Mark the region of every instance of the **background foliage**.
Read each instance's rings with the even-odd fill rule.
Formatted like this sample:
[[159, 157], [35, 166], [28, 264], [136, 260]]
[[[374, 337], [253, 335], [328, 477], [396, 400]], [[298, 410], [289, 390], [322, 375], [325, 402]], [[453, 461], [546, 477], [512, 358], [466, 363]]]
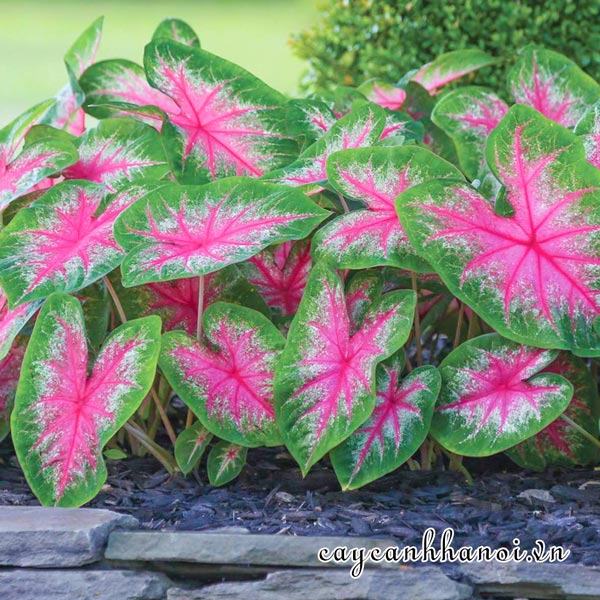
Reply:
[[295, 52], [310, 64], [303, 83], [308, 87], [327, 88], [337, 84], [356, 86], [373, 76], [395, 82], [407, 71], [414, 69], [447, 51], [470, 47], [478, 47], [505, 60], [505, 68], [485, 69], [477, 75], [476, 82], [496, 87], [504, 83], [506, 70], [514, 59], [518, 49], [531, 42], [540, 44], [565, 54], [597, 80], [600, 76], [600, 2], [569, 0], [521, 0], [517, 2], [502, 0], [324, 0], [321, 4], [321, 14], [314, 26], [295, 37], [293, 44]]

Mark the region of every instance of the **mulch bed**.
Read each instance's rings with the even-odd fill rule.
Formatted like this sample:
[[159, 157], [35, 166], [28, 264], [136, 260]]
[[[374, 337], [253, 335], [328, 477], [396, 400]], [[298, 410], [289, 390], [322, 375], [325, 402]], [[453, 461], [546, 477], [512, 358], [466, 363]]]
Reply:
[[[135, 458], [109, 463], [108, 483], [91, 505], [134, 515], [145, 529], [205, 530], [228, 527], [244, 528], [253, 533], [307, 535], [392, 537], [402, 544], [419, 544], [423, 530], [432, 526], [438, 531], [452, 526], [456, 533], [455, 544], [510, 546], [513, 538], [519, 536], [522, 548], [529, 548], [538, 537], [548, 544], [562, 545], [572, 551], [569, 561], [590, 565], [600, 565], [600, 473], [590, 469], [552, 469], [540, 474], [521, 470], [501, 456], [465, 463], [475, 478], [474, 485], [468, 485], [459, 474], [440, 470], [425, 472], [402, 469], [358, 491], [342, 493], [331, 469], [325, 464], [317, 465], [304, 480], [288, 454], [279, 449], [255, 449], [248, 453], [248, 464], [239, 478], [224, 488], [212, 488], [208, 483], [203, 468], [186, 479], [180, 476], [170, 477], [152, 458]], [[0, 505], [27, 505], [36, 503], [11, 452], [10, 444], [6, 442], [0, 448]], [[550, 492], [540, 499], [517, 496], [527, 490], [543, 490]]]

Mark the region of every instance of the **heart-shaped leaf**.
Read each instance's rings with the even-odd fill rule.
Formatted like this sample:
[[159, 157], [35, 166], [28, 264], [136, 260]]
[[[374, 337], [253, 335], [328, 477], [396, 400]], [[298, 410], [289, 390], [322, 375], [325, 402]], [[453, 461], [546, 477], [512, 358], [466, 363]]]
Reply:
[[335, 153], [328, 160], [327, 171], [329, 182], [343, 196], [360, 201], [366, 208], [351, 211], [332, 220], [316, 233], [313, 243], [313, 255], [319, 259], [324, 258], [340, 268], [363, 268], [388, 265], [419, 271], [431, 270], [428, 264], [414, 252], [396, 214], [395, 200], [398, 195], [412, 186], [434, 178], [460, 178], [461, 174], [455, 167], [425, 149], [412, 146], [351, 149]]
[[402, 108], [407, 96], [406, 91], [402, 88], [391, 85], [384, 81], [375, 79], [364, 83], [358, 88], [361, 93], [363, 93], [368, 100], [380, 106], [389, 110], [396, 111]]
[[248, 278], [248, 282], [256, 288], [267, 304], [278, 316], [287, 317], [295, 314], [303, 293], [312, 263], [310, 253], [310, 241], [304, 240], [293, 243], [288, 242], [266, 249], [241, 265]]
[[[592, 443], [575, 428], [566, 421], [559, 417], [534, 436], [507, 450], [507, 455], [519, 465], [525, 468], [540, 470], [556, 465], [569, 467], [576, 465], [597, 464], [600, 454], [597, 446]], [[565, 352], [561, 352], [556, 360], [543, 370], [544, 372], [557, 373], [570, 381], [574, 388], [573, 397], [563, 414], [598, 439], [598, 424], [599, 410], [597, 385], [583, 360]]]
[[519, 58], [508, 74], [508, 84], [516, 103], [530, 106], [546, 117], [566, 127], [574, 127], [590, 106], [600, 99], [600, 85], [587, 75], [573, 62], [561, 54], [547, 49], [530, 45], [523, 49]]
[[208, 430], [227, 441], [246, 446], [278, 445], [282, 442], [275, 422], [275, 411], [273, 405], [273, 374], [274, 364], [285, 344], [285, 339], [273, 324], [263, 315], [251, 309], [217, 301], [204, 312], [204, 334], [208, 343], [201, 342], [181, 332], [164, 333], [160, 361], [161, 369], [177, 394], [193, 411]]
[[53, 102], [49, 100], [34, 107], [20, 116], [0, 131], [0, 214], [12, 200], [27, 193], [37, 184], [48, 176], [58, 172], [78, 160], [75, 146], [63, 138], [58, 131], [51, 128], [45, 128], [46, 135], [40, 138], [29, 139], [28, 134], [33, 126], [41, 122]]
[[78, 141], [79, 160], [62, 172], [65, 179], [82, 179], [105, 185], [108, 192], [113, 192], [128, 184], [161, 179], [168, 171], [168, 167], [159, 134], [150, 126], [131, 119], [103, 119], [96, 128], [87, 131]]
[[591, 107], [577, 124], [575, 129], [575, 133], [580, 136], [583, 142], [587, 159], [595, 167], [600, 168], [600, 102], [597, 103]]
[[378, 363], [392, 354], [406, 342], [411, 328], [415, 305], [415, 294], [409, 290], [394, 292], [385, 295], [369, 309], [358, 329], [353, 331], [347, 309], [343, 283], [337, 274], [324, 263], [319, 263], [313, 268], [297, 313], [290, 327], [286, 347], [276, 367], [275, 386], [275, 401], [277, 420], [285, 443], [305, 474], [323, 456], [347, 437], [367, 419], [375, 405], [374, 388], [375, 368]]
[[13, 341], [39, 307], [40, 303], [39, 301], [24, 303], [12, 309], [8, 307], [8, 299], [4, 293], [0, 288], [0, 359], [4, 358], [8, 353]]
[[435, 402], [440, 390], [441, 378], [437, 369], [432, 366], [419, 367], [402, 379], [401, 374], [404, 363], [404, 354], [400, 353], [378, 366], [376, 380], [376, 405], [369, 419], [357, 430], [331, 452], [330, 457], [337, 477], [343, 490], [356, 489], [395, 470], [416, 451], [426, 438], [433, 414]]
[[146, 47], [144, 63], [149, 83], [171, 98], [176, 108], [165, 111], [169, 121], [163, 128], [164, 142], [174, 169], [181, 181], [195, 183], [233, 175], [259, 176], [290, 161], [289, 153], [295, 151], [295, 143], [285, 137], [284, 97], [257, 78], [238, 66], [205, 51], [162, 39], [154, 41]]
[[410, 189], [398, 198], [398, 208], [400, 219], [415, 249], [432, 264], [452, 293], [464, 301], [500, 333], [516, 341], [541, 347], [571, 349], [584, 354], [600, 354], [600, 337], [591, 325], [599, 313], [599, 294], [600, 172], [586, 163], [581, 143], [576, 136], [527, 107], [515, 105], [491, 135], [487, 151], [489, 163], [506, 188], [507, 200], [513, 210], [512, 216], [498, 215], [486, 200], [465, 183], [432, 181]]
[[81, 107], [85, 96], [77, 80], [89, 66], [94, 62], [102, 36], [103, 16], [93, 22], [77, 39], [65, 54], [64, 61], [70, 81], [57, 94], [55, 103], [46, 114], [42, 122], [67, 131], [74, 135], [81, 135], [85, 129], [85, 114]]
[[468, 456], [487, 456], [509, 448], [542, 430], [565, 410], [573, 394], [573, 385], [562, 376], [552, 373], [539, 373], [556, 358], [557, 352], [522, 346], [504, 339], [496, 334], [488, 334], [467, 341], [451, 352], [440, 364], [443, 385], [431, 426], [431, 434], [442, 446], [455, 453]]
[[[171, 281], [145, 284], [131, 288], [122, 288], [116, 280], [115, 287], [128, 319], [156, 314], [161, 317], [165, 331], [182, 329], [191, 335], [196, 333], [199, 296], [199, 277]], [[207, 307], [219, 300], [243, 305], [268, 314], [268, 308], [262, 299], [242, 275], [235, 264], [215, 272], [204, 276], [203, 308]]]
[[210, 449], [207, 460], [207, 472], [210, 484], [216, 487], [224, 485], [236, 478], [241, 472], [246, 463], [246, 459], [248, 448], [224, 441], [220, 441], [213, 445]]
[[492, 56], [478, 49], [465, 49], [448, 52], [439, 56], [433, 61], [421, 67], [410, 79], [419, 84], [432, 94], [437, 94], [441, 88], [479, 69], [495, 63], [496, 61]]
[[246, 260], [269, 245], [287, 240], [304, 238], [328, 213], [317, 206], [299, 191], [246, 178], [229, 178], [202, 186], [182, 186], [175, 184], [166, 185], [132, 206], [116, 223], [115, 232], [118, 241], [128, 253], [122, 265], [123, 285], [128, 286], [155, 281], [162, 281], [210, 273], [230, 264]]
[[175, 443], [174, 450], [175, 458], [178, 466], [184, 475], [189, 474], [197, 465], [213, 436], [198, 420], [178, 435]]
[[62, 183], [52, 188], [30, 206], [21, 210], [0, 234], [0, 282], [12, 306], [38, 298], [43, 298], [55, 291], [73, 292], [83, 288], [119, 266], [124, 254], [113, 235], [113, 225], [117, 217], [128, 207], [147, 192], [148, 188], [141, 186], [131, 186], [113, 196], [106, 196], [103, 187], [92, 183], [77, 180]]
[[[100, 119], [113, 116], [131, 115], [161, 130], [164, 115], [178, 110], [176, 103], [168, 96], [148, 83], [144, 70], [140, 65], [128, 60], [117, 59], [98, 62], [88, 67], [79, 80], [79, 84], [85, 93], [84, 109], [89, 114]], [[153, 107], [147, 111], [146, 107]]]
[[432, 121], [453, 139], [455, 144], [461, 168], [471, 181], [481, 175], [487, 168], [485, 157], [485, 148], [488, 137], [507, 112], [508, 107], [504, 101], [492, 91], [479, 87], [472, 86], [457, 89], [444, 95], [436, 105], [432, 113]]
[[12, 345], [9, 352], [0, 360], [0, 441], [4, 439], [10, 430], [10, 416], [16, 391], [23, 359], [25, 352], [26, 345], [23, 338], [18, 338]]
[[179, 43], [193, 47], [200, 47], [200, 41], [197, 35], [191, 26], [183, 20], [175, 18], [167, 18], [160, 22], [153, 34], [152, 40], [165, 39], [169, 39]]
[[18, 459], [32, 490], [43, 505], [76, 506], [82, 505], [96, 495], [105, 481], [107, 473], [102, 457], [102, 448], [135, 411], [150, 388], [154, 378], [160, 345], [160, 318], [152, 317], [129, 322], [114, 330], [105, 343], [88, 376], [88, 351], [82, 310], [78, 300], [58, 292], [48, 299], [40, 311], [24, 359], [11, 420], [12, 437]]
[[294, 162], [280, 170], [267, 174], [265, 178], [295, 187], [303, 187], [308, 192], [315, 192], [322, 189], [327, 180], [327, 161], [332, 154], [340, 150], [370, 146], [376, 143], [382, 134], [385, 125], [386, 117], [385, 112], [379, 106], [364, 102], [335, 123], [324, 136], [307, 148]]

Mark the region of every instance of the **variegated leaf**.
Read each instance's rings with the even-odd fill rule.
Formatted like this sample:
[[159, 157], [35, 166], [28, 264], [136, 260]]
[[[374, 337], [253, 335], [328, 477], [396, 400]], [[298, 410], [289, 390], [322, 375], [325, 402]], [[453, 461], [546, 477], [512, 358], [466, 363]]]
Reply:
[[241, 472], [246, 463], [246, 459], [248, 448], [224, 441], [220, 441], [211, 447], [207, 460], [207, 472], [210, 484], [216, 487], [224, 485], [236, 478]]
[[277, 419], [283, 440], [304, 474], [323, 456], [347, 437], [367, 419], [375, 405], [374, 388], [375, 368], [378, 363], [398, 350], [407, 339], [411, 328], [415, 305], [415, 294], [409, 290], [394, 292], [385, 295], [369, 309], [358, 329], [353, 332], [346, 304], [343, 284], [339, 276], [323, 262], [313, 267], [302, 301], [291, 325], [285, 349], [276, 367], [275, 384], [275, 403]]
[[316, 99], [308, 98], [310, 99], [293, 99], [287, 102], [285, 108], [288, 134], [293, 138], [299, 140], [303, 149], [315, 142], [328, 132], [337, 120], [336, 116], [326, 103]]
[[577, 124], [575, 129], [575, 133], [580, 136], [583, 142], [587, 159], [595, 167], [600, 168], [600, 100], [588, 110]]
[[462, 178], [461, 173], [453, 166], [425, 149], [414, 146], [364, 148], [337, 152], [329, 158], [327, 169], [329, 183], [343, 196], [360, 201], [365, 207], [342, 215], [329, 222], [316, 233], [313, 243], [313, 255], [317, 258], [324, 258], [340, 268], [364, 268], [389, 265], [419, 271], [431, 270], [428, 264], [416, 255], [399, 221], [395, 207], [395, 199], [402, 192], [413, 186], [433, 178], [450, 179]]
[[248, 278], [248, 282], [256, 288], [267, 304], [278, 316], [289, 317], [295, 314], [303, 293], [312, 263], [310, 253], [310, 241], [305, 240], [296, 242], [288, 242], [268, 248], [242, 264], [242, 269]]
[[385, 112], [379, 107], [370, 103], [364, 103], [359, 106], [335, 123], [325, 135], [305, 150], [293, 163], [278, 171], [267, 174], [265, 178], [294, 187], [302, 187], [308, 192], [316, 192], [323, 188], [327, 180], [327, 161], [332, 154], [340, 150], [370, 146], [376, 143], [383, 131], [385, 124]]
[[431, 62], [420, 68], [411, 78], [411, 80], [421, 85], [431, 94], [437, 94], [441, 88], [481, 68], [494, 64], [496, 61], [492, 56], [478, 49], [464, 49], [449, 52], [441, 55]]
[[78, 143], [79, 158], [77, 162], [65, 169], [63, 175], [65, 179], [82, 179], [105, 185], [107, 191], [112, 193], [126, 185], [161, 179], [169, 170], [159, 134], [150, 126], [131, 119], [103, 119], [96, 128], [88, 130], [80, 139]]
[[530, 106], [546, 117], [565, 127], [574, 127], [590, 106], [600, 99], [600, 85], [587, 75], [573, 62], [561, 54], [547, 49], [530, 45], [523, 49], [519, 58], [508, 74], [508, 84], [516, 103]]
[[81, 135], [85, 129], [85, 114], [81, 107], [85, 96], [78, 82], [79, 78], [88, 67], [94, 62], [102, 36], [103, 16], [93, 22], [77, 39], [65, 54], [65, 64], [69, 78], [69, 82], [57, 94], [55, 103], [45, 115], [43, 122], [57, 128], [65, 130], [74, 135]]
[[358, 89], [370, 101], [388, 110], [397, 111], [402, 108], [407, 96], [406, 92], [403, 88], [394, 86], [382, 80], [371, 80], [361, 85]]
[[437, 369], [431, 365], [417, 368], [402, 379], [401, 375], [404, 364], [404, 353], [400, 353], [378, 366], [376, 380], [376, 406], [368, 420], [330, 453], [331, 461], [343, 490], [358, 488], [393, 471], [413, 455], [426, 438], [430, 426], [435, 404], [441, 385], [441, 378]]
[[351, 333], [354, 333], [361, 325], [368, 311], [374, 302], [379, 298], [383, 292], [383, 281], [382, 274], [374, 269], [355, 271], [349, 275], [346, 283], [345, 292], [346, 307], [350, 324]]
[[116, 219], [123, 211], [147, 192], [149, 188], [142, 186], [131, 186], [113, 196], [105, 196], [103, 187], [92, 183], [77, 180], [62, 183], [52, 188], [29, 207], [22, 209], [0, 233], [0, 281], [8, 298], [10, 306], [15, 306], [23, 302], [46, 297], [54, 291], [72, 292], [84, 288], [119, 266], [124, 255], [113, 234], [113, 225]]
[[200, 41], [197, 35], [191, 26], [183, 20], [175, 18], [167, 18], [160, 22], [153, 34], [152, 40], [164, 39], [168, 39], [193, 47], [200, 47]]
[[573, 385], [563, 377], [554, 373], [539, 373], [556, 358], [558, 352], [518, 345], [495, 334], [489, 334], [468, 340], [450, 353], [441, 363], [442, 389], [432, 422], [431, 435], [445, 448], [457, 454], [469, 456], [487, 456], [509, 448], [542, 430], [565, 410], [573, 394]]
[[163, 128], [164, 144], [175, 172], [182, 182], [196, 183], [228, 176], [240, 175], [259, 176], [290, 161], [296, 147], [295, 142], [285, 137], [284, 97], [257, 78], [236, 65], [205, 51], [166, 40], [157, 40], [146, 46], [144, 63], [147, 76], [151, 85], [166, 94], [175, 104], [175, 110], [165, 110], [168, 120]]
[[106, 468], [102, 458], [102, 448], [135, 411], [150, 388], [154, 378], [160, 343], [160, 318], [152, 317], [129, 322], [114, 330], [104, 345], [88, 376], [88, 351], [82, 310], [78, 300], [58, 292], [46, 301], [37, 320], [24, 359], [11, 420], [12, 437], [17, 456], [31, 489], [43, 505], [80, 506], [97, 494], [106, 479]]
[[205, 312], [203, 331], [207, 342], [201, 342], [181, 332], [164, 333], [160, 361], [161, 369], [177, 394], [198, 417], [207, 429], [221, 438], [233, 443], [245, 446], [271, 446], [281, 444], [281, 438], [277, 428], [273, 403], [273, 374], [274, 364], [285, 344], [285, 339], [273, 324], [263, 315], [251, 309], [221, 302], [213, 303]]
[[[115, 278], [114, 284], [128, 319], [156, 314], [161, 317], [165, 331], [181, 329], [195, 336], [197, 324], [199, 295], [199, 277], [171, 281], [150, 283], [130, 288], [120, 287], [119, 278]], [[268, 314], [268, 308], [262, 299], [242, 275], [235, 264], [215, 272], [204, 276], [203, 308], [205, 308], [217, 301], [223, 301], [240, 304]]]
[[0, 441], [4, 440], [10, 429], [10, 415], [12, 408], [26, 346], [25, 338], [18, 338], [10, 348], [10, 350], [0, 361]]
[[600, 354], [600, 336], [591, 325], [600, 313], [600, 270], [600, 172], [586, 163], [581, 143], [573, 134], [527, 107], [515, 105], [490, 136], [487, 149], [488, 163], [506, 188], [506, 198], [513, 211], [513, 215], [498, 215], [488, 202], [469, 186], [455, 182], [432, 181], [408, 190], [398, 198], [398, 208], [400, 219], [415, 249], [429, 260], [452, 293], [464, 301], [500, 333], [516, 341], [541, 347], [571, 349], [585, 355]]
[[249, 258], [271, 244], [288, 240], [304, 238], [328, 213], [317, 206], [299, 191], [246, 178], [227, 178], [204, 186], [182, 186], [175, 184], [166, 185], [135, 204], [117, 221], [115, 228], [117, 240], [129, 252], [122, 265], [123, 285], [130, 286], [155, 281], [162, 281], [206, 274]]
[[46, 127], [44, 136], [30, 138], [28, 135], [32, 127], [39, 123], [52, 105], [52, 101], [39, 104], [20, 116], [0, 131], [0, 213], [15, 199], [33, 190], [34, 186], [47, 177], [77, 161], [77, 152], [75, 147], [55, 130]]
[[205, 451], [213, 436], [198, 420], [178, 435], [175, 443], [174, 452], [176, 461], [179, 468], [184, 475], [189, 474], [197, 465]]
[[[597, 464], [600, 457], [599, 449], [570, 424], [559, 417], [534, 436], [507, 450], [507, 455], [519, 465], [525, 468], [540, 470], [556, 465], [570, 467], [577, 465]], [[584, 361], [566, 352], [561, 352], [556, 360], [545, 368], [543, 372], [558, 373], [572, 383], [574, 388], [573, 396], [564, 414], [594, 437], [598, 438], [598, 418], [600, 414], [597, 385]]]
[[443, 96], [436, 105], [432, 113], [432, 121], [453, 139], [455, 145], [461, 168], [470, 180], [474, 180], [487, 170], [487, 164], [485, 160], [485, 148], [488, 137], [504, 116], [508, 109], [507, 104], [493, 92], [481, 87], [470, 86], [454, 90]]
[[174, 113], [178, 111], [177, 104], [168, 96], [148, 83], [144, 70], [140, 65], [128, 60], [117, 59], [97, 62], [89, 67], [80, 78], [79, 83], [86, 96], [84, 107], [87, 113], [102, 120], [107, 117], [128, 115], [133, 116], [161, 130], [164, 114]]
[[0, 359], [4, 358], [8, 353], [15, 338], [40, 306], [40, 301], [24, 303], [12, 309], [8, 307], [8, 299], [4, 293], [0, 288]]

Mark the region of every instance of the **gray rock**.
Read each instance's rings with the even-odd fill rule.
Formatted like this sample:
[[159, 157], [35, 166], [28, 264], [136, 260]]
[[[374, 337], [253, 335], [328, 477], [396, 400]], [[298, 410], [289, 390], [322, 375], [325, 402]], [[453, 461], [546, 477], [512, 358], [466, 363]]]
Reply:
[[79, 566], [101, 560], [108, 536], [117, 527], [135, 528], [139, 524], [133, 517], [99, 509], [79, 509], [0, 506], [0, 566], [42, 567], [66, 567]]
[[[334, 564], [324, 564], [318, 561], [317, 554], [320, 548], [325, 547], [332, 549], [339, 546], [372, 548], [377, 547], [385, 548], [397, 545], [391, 540], [379, 540], [371, 538], [348, 538], [218, 533], [184, 532], [115, 531], [110, 535], [105, 555], [107, 559], [115, 561], [180, 562], [203, 564], [213, 564], [298, 567], [332, 567]], [[397, 565], [383, 563], [377, 566], [397, 568]]]
[[365, 571], [361, 577], [355, 580], [350, 577], [348, 571], [336, 569], [322, 570], [294, 570], [273, 572], [262, 581], [221, 583], [194, 590], [186, 590], [179, 588], [169, 589], [167, 600], [245, 600], [257, 598], [261, 600], [332, 600], [389, 600], [400, 597], [404, 600], [465, 600], [472, 597], [472, 591], [469, 586], [455, 582], [444, 575], [439, 568], [423, 567], [421, 568], [403, 568], [392, 571]]
[[164, 600], [170, 582], [166, 577], [156, 573], [114, 570], [75, 570], [33, 569], [0, 569], [0, 587], [2, 600]]
[[600, 596], [600, 568], [594, 567], [587, 567], [575, 564], [555, 563], [482, 563], [462, 565], [461, 570], [475, 586], [479, 592], [494, 594], [511, 597], [523, 597], [539, 599], [583, 600], [598, 600]]

